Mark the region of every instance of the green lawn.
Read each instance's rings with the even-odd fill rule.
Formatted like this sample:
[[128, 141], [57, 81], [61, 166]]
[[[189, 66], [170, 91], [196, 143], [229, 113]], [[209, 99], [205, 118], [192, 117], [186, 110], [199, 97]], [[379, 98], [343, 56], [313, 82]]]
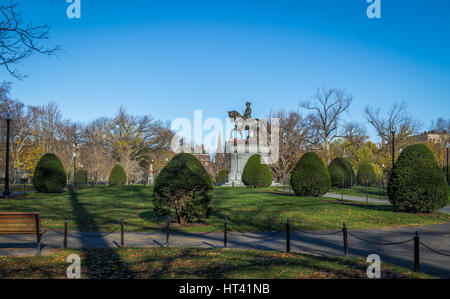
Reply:
[[[368, 196], [369, 198], [384, 199], [388, 199], [387, 191], [387, 187], [368, 187], [367, 190]], [[364, 197], [366, 196], [366, 187], [362, 186], [355, 186], [352, 188], [344, 188], [343, 190], [345, 195]], [[342, 194], [342, 189], [336, 188], [334, 188], [330, 190], [330, 192], [338, 194]], [[449, 202], [450, 200], [450, 185], [448, 194]]]
[[[387, 188], [385, 187], [368, 187], [367, 190], [368, 196], [369, 198], [384, 199], [388, 199], [387, 192]], [[355, 186], [352, 188], [344, 188], [343, 190], [345, 195], [364, 197], [366, 196], [366, 187], [362, 186]], [[332, 188], [330, 191], [331, 193], [342, 194], [342, 189], [338, 188]]]
[[[181, 248], [151, 248], [144, 249], [123, 248], [119, 249], [100, 249], [57, 251], [52, 255], [39, 257], [0, 257], [0, 279], [9, 278], [23, 279], [36, 278], [50, 278], [61, 279], [66, 278], [66, 270], [69, 265], [66, 261], [67, 255], [75, 253], [81, 257], [81, 278], [103, 279], [108, 278], [147, 278], [240, 279], [299, 278], [314, 279], [367, 278], [366, 273], [368, 264], [362, 259], [320, 257], [309, 255], [249, 250]], [[410, 270], [386, 264], [382, 264], [381, 278], [434, 278], [428, 275], [415, 273]]]
[[[292, 229], [317, 230], [332, 230], [341, 228], [344, 221], [352, 229], [436, 224], [450, 221], [450, 215], [438, 213], [428, 215], [418, 214], [394, 213], [390, 206], [372, 205], [366, 206], [360, 203], [350, 202], [343, 202], [333, 199], [320, 198], [296, 197], [289, 193], [278, 192], [273, 188], [260, 189], [219, 187], [215, 189], [213, 203], [213, 214], [203, 223], [191, 224], [183, 227], [173, 224], [172, 229], [195, 232], [221, 231], [224, 217], [228, 217], [231, 229], [235, 231], [265, 231], [282, 230], [289, 216]], [[152, 187], [136, 186], [113, 187], [104, 186], [57, 194], [30, 193], [10, 199], [0, 199], [0, 211], [37, 211], [41, 213], [43, 228], [49, 230], [62, 230], [64, 215], [70, 218], [69, 229], [85, 231], [107, 231], [117, 228], [122, 216], [126, 220], [126, 231], [147, 231], [160, 228], [166, 221], [154, 214], [152, 199]]]

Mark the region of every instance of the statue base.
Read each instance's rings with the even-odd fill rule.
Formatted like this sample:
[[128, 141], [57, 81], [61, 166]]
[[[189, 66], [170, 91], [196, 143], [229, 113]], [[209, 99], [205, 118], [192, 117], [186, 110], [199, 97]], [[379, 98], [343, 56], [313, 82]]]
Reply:
[[243, 145], [241, 149], [240, 146], [235, 147], [237, 148], [230, 153], [230, 171], [228, 177], [228, 181], [225, 185], [232, 186], [245, 186], [242, 180], [242, 175], [245, 167], [250, 157], [258, 153], [267, 164], [268, 160], [268, 151], [269, 153], [268, 147], [259, 146], [255, 146], [255, 148], [249, 148], [249, 145]]

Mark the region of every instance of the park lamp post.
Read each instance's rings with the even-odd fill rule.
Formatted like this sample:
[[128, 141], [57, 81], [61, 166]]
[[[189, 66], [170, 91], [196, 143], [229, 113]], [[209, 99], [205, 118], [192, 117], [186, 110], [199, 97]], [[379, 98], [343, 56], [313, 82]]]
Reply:
[[11, 193], [10, 189], [9, 188], [9, 163], [10, 143], [10, 123], [12, 119], [12, 113], [9, 111], [7, 111], [4, 116], [7, 125], [6, 136], [6, 153], [5, 174], [5, 188], [3, 193], [3, 197], [6, 198], [10, 197]]
[[449, 155], [450, 141], [447, 141], [446, 146], [447, 153], [446, 154], [446, 159], [447, 165], [446, 169], [447, 183], [449, 180]]
[[394, 168], [395, 160], [395, 134], [396, 130], [395, 125], [394, 125], [391, 131], [392, 141], [392, 169]]
[[75, 187], [75, 183], [76, 169], [76, 159], [77, 155], [75, 151], [73, 154], [73, 184]]
[[76, 143], [74, 143], [73, 146], [74, 150], [73, 157], [73, 184], [75, 187], [76, 183], [76, 165], [77, 151], [79, 148], [78, 144]]

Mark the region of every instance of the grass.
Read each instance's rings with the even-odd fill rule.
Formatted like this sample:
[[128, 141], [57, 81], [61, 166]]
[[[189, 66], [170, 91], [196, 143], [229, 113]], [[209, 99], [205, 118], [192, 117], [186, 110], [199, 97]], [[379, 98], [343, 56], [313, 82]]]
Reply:
[[[126, 279], [130, 278], [147, 279], [164, 278], [189, 279], [293, 279], [297, 278], [310, 279], [340, 279], [345, 278], [358, 279], [367, 278], [366, 273], [368, 265], [363, 259], [345, 258], [331, 258], [300, 254], [249, 250], [181, 248], [149, 248], [143, 249], [122, 248], [118, 249], [100, 249], [57, 251], [52, 256], [32, 257], [0, 257], [0, 278], [38, 279], [43, 278], [66, 279], [66, 270], [69, 265], [66, 261], [68, 254], [78, 254], [81, 258], [81, 278], [101, 279], [110, 278]], [[394, 278], [401, 279], [434, 278], [431, 276], [414, 272], [410, 270], [386, 264], [382, 264], [381, 278]]]
[[[368, 196], [369, 198], [382, 199], [388, 199], [387, 192], [387, 188], [385, 187], [368, 187], [367, 190]], [[343, 190], [345, 195], [364, 197], [366, 196], [366, 187], [362, 186], [355, 186], [352, 188], [344, 188]], [[342, 194], [342, 189], [340, 188], [334, 188], [330, 190], [331, 193]]]
[[[388, 200], [387, 189], [387, 187], [380, 187], [372, 186], [367, 188], [368, 197], [371, 198], [380, 199], [384, 199]], [[343, 190], [345, 195], [364, 197], [366, 196], [366, 187], [362, 186], [355, 186], [352, 188], [344, 188]], [[342, 189], [338, 188], [334, 188], [330, 190], [331, 193], [342, 194]], [[450, 200], [450, 185], [448, 194], [449, 202]]]
[[[436, 224], [450, 222], [450, 215], [438, 213], [430, 214], [418, 214], [396, 213], [387, 205], [365, 205], [360, 203], [340, 201], [335, 199], [321, 198], [297, 197], [285, 192], [279, 192], [272, 188], [258, 189], [217, 187], [214, 192], [213, 213], [204, 223], [196, 223], [181, 227], [175, 224], [171, 226], [174, 230], [194, 232], [221, 231], [224, 217], [228, 217], [230, 226], [233, 231], [271, 231], [284, 229], [286, 219], [290, 218], [292, 229], [315, 230], [332, 230], [341, 228], [344, 221], [350, 229], [393, 227]], [[152, 187], [136, 186], [113, 187], [103, 186], [56, 194], [31, 193], [8, 199], [0, 199], [0, 211], [37, 211], [41, 213], [42, 227], [48, 230], [62, 230], [64, 215], [70, 218], [69, 230], [90, 231], [107, 231], [117, 228], [121, 218], [125, 219], [127, 231], [148, 231], [161, 228], [166, 222], [153, 212]]]

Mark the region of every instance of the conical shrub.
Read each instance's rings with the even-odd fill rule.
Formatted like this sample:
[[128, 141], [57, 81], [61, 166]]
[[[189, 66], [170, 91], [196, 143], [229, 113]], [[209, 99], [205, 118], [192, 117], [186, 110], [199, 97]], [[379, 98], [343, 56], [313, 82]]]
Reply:
[[339, 157], [332, 161], [328, 167], [329, 172], [331, 180], [331, 186], [340, 188], [343, 187], [347, 188], [351, 186], [353, 182], [354, 174], [353, 170], [349, 162], [345, 158]]
[[247, 186], [256, 188], [263, 187], [268, 187], [272, 185], [273, 179], [272, 174], [268, 166], [259, 154], [255, 154], [249, 158], [243, 171], [242, 178], [243, 183]]
[[326, 166], [322, 159], [318, 155], [313, 152], [308, 152], [302, 156], [296, 165], [291, 175], [290, 182], [292, 188], [297, 196], [312, 196], [317, 197], [323, 195], [329, 190], [331, 185], [330, 180], [330, 176]]
[[34, 187], [38, 192], [49, 193], [58, 193], [63, 191], [65, 186], [66, 186], [67, 178], [65, 170], [61, 162], [55, 154], [48, 153], [43, 156], [39, 161], [37, 165], [34, 173], [32, 182]]
[[126, 173], [121, 165], [117, 164], [113, 167], [113, 168], [110, 173], [109, 180], [109, 185], [114, 186], [121, 185], [125, 185], [127, 181], [127, 177]]
[[364, 186], [367, 184], [369, 186], [373, 186], [377, 181], [377, 176], [373, 167], [372, 164], [368, 163], [363, 163], [359, 168], [357, 179], [359, 185]]
[[388, 192], [389, 198], [394, 207], [397, 211], [417, 213], [430, 213], [446, 206], [448, 199], [448, 185], [445, 176], [436, 159], [432, 151], [425, 144], [416, 144], [410, 146], [403, 150], [395, 164], [391, 174], [388, 186]]
[[226, 182], [228, 179], [228, 171], [224, 169], [222, 170], [220, 170], [216, 178], [216, 183], [219, 184]]
[[163, 169], [159, 174], [155, 183], [153, 196], [154, 210], [159, 216], [168, 216], [175, 213], [178, 223], [183, 224], [190, 222], [200, 221], [210, 216], [211, 210], [210, 204], [213, 194], [213, 185], [212, 178], [197, 158], [190, 154], [182, 153], [176, 155]]

